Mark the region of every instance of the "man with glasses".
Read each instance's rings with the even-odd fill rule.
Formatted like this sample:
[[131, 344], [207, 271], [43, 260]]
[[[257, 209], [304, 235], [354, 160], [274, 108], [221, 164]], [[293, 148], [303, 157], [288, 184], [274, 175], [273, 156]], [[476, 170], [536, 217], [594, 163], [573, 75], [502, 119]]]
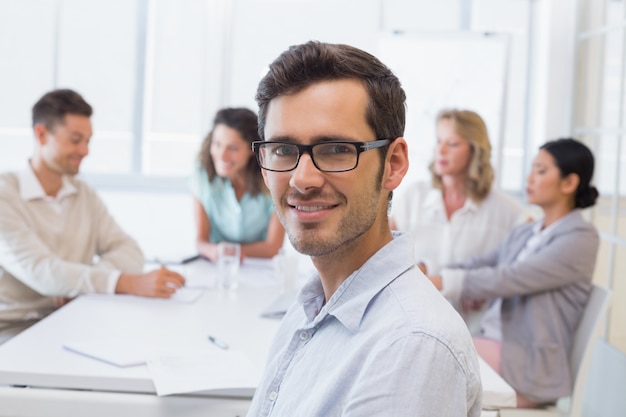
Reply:
[[82, 293], [125, 293], [143, 296], [168, 298], [184, 284], [184, 278], [175, 272], [162, 268], [147, 273], [143, 272], [144, 257], [137, 243], [121, 229], [108, 212], [104, 204], [93, 189], [76, 177], [83, 159], [87, 156], [92, 133], [91, 119], [92, 107], [75, 91], [67, 89], [49, 91], [35, 103], [31, 112], [35, 140], [32, 158], [26, 161], [22, 170], [0, 174], [0, 344], [70, 299]]
[[399, 185], [408, 168], [407, 144], [403, 136], [405, 121], [405, 95], [396, 76], [374, 56], [350, 46], [311, 42], [289, 48], [272, 63], [258, 87], [260, 141], [252, 144], [281, 221], [295, 250], [310, 255], [318, 273], [301, 289], [296, 302], [286, 314], [272, 346], [266, 371], [255, 395], [248, 416], [479, 416], [481, 391], [477, 358], [468, 330], [456, 312], [415, 266], [410, 237], [389, 230], [387, 212], [393, 189]]

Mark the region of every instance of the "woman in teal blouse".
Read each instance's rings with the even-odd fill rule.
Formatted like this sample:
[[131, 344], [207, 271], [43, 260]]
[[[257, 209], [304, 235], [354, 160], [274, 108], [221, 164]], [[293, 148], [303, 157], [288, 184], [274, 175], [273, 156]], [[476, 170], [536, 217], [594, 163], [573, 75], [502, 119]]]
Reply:
[[214, 261], [217, 259], [217, 244], [224, 241], [241, 243], [242, 256], [270, 258], [274, 256], [282, 246], [284, 238], [284, 230], [277, 217], [271, 197], [265, 185], [256, 159], [251, 149], [251, 142], [259, 140], [257, 129], [257, 115], [247, 108], [226, 108], [218, 111], [214, 119], [213, 127], [203, 142], [199, 155], [199, 164], [192, 176], [192, 190], [194, 197], [194, 207], [197, 230], [196, 244], [200, 254]]

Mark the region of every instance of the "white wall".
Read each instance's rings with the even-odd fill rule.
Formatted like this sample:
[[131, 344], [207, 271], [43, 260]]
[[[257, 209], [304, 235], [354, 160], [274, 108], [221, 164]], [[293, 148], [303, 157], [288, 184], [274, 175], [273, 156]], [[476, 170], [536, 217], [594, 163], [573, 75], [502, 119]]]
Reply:
[[164, 261], [195, 254], [195, 233], [191, 195], [186, 193], [158, 193], [99, 190], [100, 194], [112, 215], [125, 231], [135, 238], [148, 259], [160, 258]]
[[[31, 152], [33, 139], [29, 119], [31, 105], [44, 92], [55, 87], [78, 88], [94, 106], [94, 138], [83, 171], [87, 180], [99, 188], [118, 219], [136, 237], [149, 256], [174, 251], [184, 252], [193, 249], [193, 220], [185, 178], [191, 172], [199, 145], [218, 106], [255, 106], [254, 97], [257, 83], [269, 62], [290, 45], [311, 39], [350, 44], [385, 57], [383, 38], [441, 39], [468, 35], [466, 31], [503, 33], [510, 38], [509, 74], [506, 78], [501, 126], [486, 115], [493, 140], [502, 139], [499, 151], [506, 162], [499, 174], [503, 188], [521, 193], [524, 187], [524, 172], [536, 150], [533, 140], [543, 142], [550, 133], [564, 131], [570, 116], [568, 107], [557, 105], [570, 96], [570, 28], [572, 8], [567, 0], [447, 0], [435, 4], [426, 0], [188, 0], [179, 3], [167, 0], [93, 0], [88, 3], [78, 0], [0, 1], [0, 171], [20, 167]], [[480, 107], [480, 91], [458, 103], [444, 94], [429, 107], [422, 106], [419, 88], [410, 90], [407, 134], [413, 143], [411, 177], [424, 177], [434, 141], [434, 126], [428, 121], [442, 106]], [[406, 49], [415, 69], [402, 74], [401, 82], [409, 86], [430, 77], [436, 62], [465, 69], [466, 64], [454, 60], [455, 52], [436, 48], [429, 55]], [[475, 83], [478, 76], [435, 81], [443, 91], [457, 91], [454, 82]], [[536, 85], [526, 85], [529, 45], [537, 48], [531, 58], [536, 61], [532, 71]], [[527, 35], [531, 4], [537, 24], [537, 36], [530, 42]], [[492, 65], [488, 56], [475, 57], [473, 72]], [[524, 147], [526, 123], [532, 125], [531, 146]], [[175, 235], [176, 243], [162, 240], [159, 229]], [[525, 93], [532, 89], [530, 114], [526, 113]], [[485, 83], [483, 89], [488, 92], [502, 87]], [[410, 111], [425, 113], [421, 120]], [[164, 188], [176, 193], [158, 193]], [[415, 127], [423, 118], [421, 130]]]

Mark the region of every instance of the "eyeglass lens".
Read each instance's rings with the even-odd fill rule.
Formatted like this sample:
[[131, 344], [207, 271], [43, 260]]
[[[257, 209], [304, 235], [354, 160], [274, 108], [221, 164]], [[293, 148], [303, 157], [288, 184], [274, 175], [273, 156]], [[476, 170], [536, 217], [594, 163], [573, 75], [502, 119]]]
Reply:
[[[319, 143], [312, 146], [311, 150], [313, 162], [320, 170], [331, 171], [336, 171], [349, 170], [356, 167], [358, 155], [357, 145], [349, 143]], [[263, 168], [272, 170], [287, 171], [294, 169], [298, 163], [300, 155], [300, 151], [297, 145], [293, 144], [275, 143], [267, 142], [262, 144], [260, 151], [260, 162]]]

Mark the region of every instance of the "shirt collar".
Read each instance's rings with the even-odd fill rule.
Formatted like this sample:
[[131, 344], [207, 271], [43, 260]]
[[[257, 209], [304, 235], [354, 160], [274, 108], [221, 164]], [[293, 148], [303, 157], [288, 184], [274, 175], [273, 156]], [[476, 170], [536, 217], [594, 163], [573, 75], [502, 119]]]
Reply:
[[309, 322], [314, 326], [323, 320], [327, 315], [331, 315], [338, 319], [346, 328], [353, 332], [357, 332], [363, 317], [371, 300], [396, 278], [409, 269], [415, 266], [411, 239], [408, 234], [394, 232], [394, 239], [378, 251], [360, 268], [352, 273], [339, 287], [323, 307], [324, 295], [319, 275], [312, 278], [302, 289], [298, 297], [298, 301], [302, 306]]
[[572, 211], [556, 221], [546, 228], [542, 229], [544, 218], [537, 220], [533, 226], [533, 235], [540, 235], [545, 236], [551, 233], [554, 229], [558, 228], [560, 224], [564, 223], [565, 219], [575, 215], [580, 215], [579, 210], [572, 210]]
[[[22, 170], [18, 172], [18, 176], [20, 195], [23, 200], [45, 199], [49, 197], [45, 192], [41, 184], [35, 174], [29, 161], [26, 166]], [[62, 176], [62, 186], [57, 194], [56, 199], [59, 200], [69, 195], [77, 193], [77, 189], [67, 176]]]
[[[541, 219], [536, 221], [532, 228], [533, 235], [537, 235], [541, 233], [543, 224], [543, 219]], [[546, 231], [550, 229], [551, 227], [551, 226], [545, 229]]]
[[[444, 211], [445, 209], [443, 201], [443, 194], [441, 190], [433, 187], [428, 192], [424, 201], [424, 206], [429, 209], [436, 210]], [[471, 197], [467, 197], [463, 206], [459, 211], [466, 211], [466, 210], [474, 212], [478, 210], [478, 205]]]
[[441, 190], [433, 187], [427, 193], [426, 197], [424, 201], [424, 206], [428, 208], [435, 209], [443, 209], [443, 196]]
[[473, 212], [477, 211], [478, 207], [478, 205], [472, 198], [468, 197], [467, 197], [463, 207], [464, 210], [468, 210]]
[[[246, 190], [239, 201], [237, 200], [236, 196], [236, 192], [233, 185], [231, 180], [227, 177], [223, 177], [216, 175], [213, 180], [213, 183], [217, 190], [218, 189], [223, 190], [230, 195], [233, 199], [239, 203], [244, 200], [250, 198], [250, 193]], [[209, 175], [206, 175], [207, 180]]]

